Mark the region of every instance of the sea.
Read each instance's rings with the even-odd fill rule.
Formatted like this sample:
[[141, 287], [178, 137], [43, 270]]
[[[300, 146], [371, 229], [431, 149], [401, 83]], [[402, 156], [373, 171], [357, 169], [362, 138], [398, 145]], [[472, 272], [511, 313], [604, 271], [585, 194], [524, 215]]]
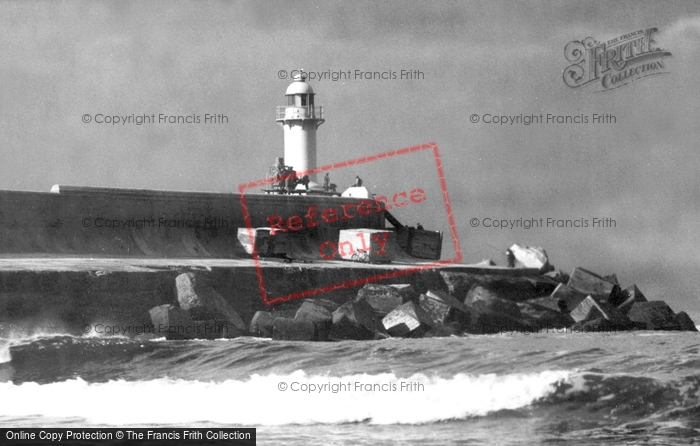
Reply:
[[0, 339], [0, 427], [136, 427], [256, 427], [258, 445], [570, 445], [679, 445], [700, 443], [700, 333], [691, 332], [622, 332], [584, 333], [552, 331], [546, 332], [315, 343], [278, 341], [247, 337], [228, 340], [190, 341], [48, 334]]

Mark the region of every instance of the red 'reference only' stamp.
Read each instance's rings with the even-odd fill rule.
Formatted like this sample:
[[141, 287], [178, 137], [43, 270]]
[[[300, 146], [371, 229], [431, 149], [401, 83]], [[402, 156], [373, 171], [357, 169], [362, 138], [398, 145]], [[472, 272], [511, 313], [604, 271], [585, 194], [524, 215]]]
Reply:
[[[441, 266], [460, 262], [462, 258], [462, 253], [456, 230], [456, 226], [447, 190], [443, 168], [437, 144], [433, 142], [340, 162], [298, 173], [299, 178], [305, 175], [323, 173], [351, 166], [355, 166], [403, 155], [424, 151], [432, 150], [443, 203], [444, 204], [455, 256], [454, 258], [425, 263], [416, 258], [416, 265], [404, 264], [399, 268], [377, 274], [368, 273], [367, 277], [359, 278], [339, 283], [296, 292], [280, 296], [269, 296], [266, 286], [260, 257], [254, 246], [252, 255], [263, 304], [270, 305], [308, 297], [343, 288], [355, 287], [374, 282], [436, 268]], [[245, 194], [248, 190], [267, 186], [276, 181], [275, 177], [239, 185], [238, 189], [240, 196], [243, 214], [248, 232], [252, 239], [254, 231], [249, 207], [246, 200]], [[276, 216], [269, 216], [268, 222], [272, 222], [272, 227], [276, 226], [277, 231], [295, 229], [284, 225], [280, 217]], [[410, 192], [402, 194], [408, 199], [412, 197]], [[379, 207], [379, 202], [372, 199], [367, 202], [376, 203]]]

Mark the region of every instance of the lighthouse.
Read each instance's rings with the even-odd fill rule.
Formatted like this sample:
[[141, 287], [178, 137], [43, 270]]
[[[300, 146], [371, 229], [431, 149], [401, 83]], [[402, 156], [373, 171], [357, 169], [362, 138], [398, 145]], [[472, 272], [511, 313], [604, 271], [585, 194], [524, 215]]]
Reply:
[[[316, 130], [323, 122], [323, 106], [316, 106], [314, 98], [315, 94], [311, 86], [306, 81], [308, 75], [301, 70], [293, 77], [293, 81], [287, 89], [285, 94], [287, 102], [285, 106], [277, 106], [276, 121], [284, 128], [284, 164], [293, 168], [296, 172], [301, 173], [316, 167]], [[309, 174], [309, 179], [316, 183], [316, 174]]]

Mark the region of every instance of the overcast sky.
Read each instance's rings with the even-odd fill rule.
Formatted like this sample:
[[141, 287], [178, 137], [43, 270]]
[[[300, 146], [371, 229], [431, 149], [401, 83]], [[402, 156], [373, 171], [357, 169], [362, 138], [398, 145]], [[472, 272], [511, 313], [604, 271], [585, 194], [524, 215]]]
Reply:
[[[635, 282], [650, 298], [667, 300], [676, 311], [686, 310], [700, 323], [699, 197], [700, 87], [700, 2], [681, 2], [493, 2], [432, 2], [420, 5], [388, 2], [65, 2], [5, 1], [0, 3], [0, 189], [48, 191], [53, 184], [230, 192], [240, 184], [263, 178], [274, 158], [283, 154], [282, 130], [275, 122], [275, 106], [282, 105], [289, 79], [279, 79], [279, 70], [396, 72], [419, 69], [423, 79], [353, 79], [312, 81], [317, 103], [325, 106], [326, 121], [318, 130], [319, 164], [327, 164], [429, 142], [438, 143], [465, 263], [490, 258], [503, 265], [503, 251], [513, 243], [545, 247], [554, 265], [568, 272], [578, 265], [603, 274], [616, 273], [625, 287]], [[572, 89], [562, 81], [566, 43], [591, 37], [601, 41], [656, 26], [656, 45], [673, 53], [665, 62], [668, 73], [639, 80], [613, 91], [598, 93], [588, 87]], [[396, 212], [402, 221], [449, 232], [431, 153], [423, 152], [330, 173], [333, 181], [345, 187], [359, 174], [374, 193], [390, 194], [417, 187], [428, 189], [428, 201]], [[498, 125], [470, 122], [470, 115], [549, 114], [568, 116], [613, 114], [616, 124], [581, 124]], [[108, 125], [82, 122], [82, 115], [203, 115], [226, 114], [227, 124]], [[615, 228], [581, 228], [499, 229], [469, 226], [471, 218], [518, 219], [613, 219]], [[445, 258], [455, 255], [447, 236]]]

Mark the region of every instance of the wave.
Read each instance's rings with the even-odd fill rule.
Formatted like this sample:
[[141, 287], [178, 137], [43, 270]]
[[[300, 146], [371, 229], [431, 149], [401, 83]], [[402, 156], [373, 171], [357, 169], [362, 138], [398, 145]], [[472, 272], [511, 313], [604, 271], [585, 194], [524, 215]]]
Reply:
[[[555, 436], [563, 432], [594, 432], [598, 429], [621, 428], [621, 434], [665, 422], [695, 429], [700, 411], [700, 343], [694, 334], [645, 333], [614, 336], [491, 336], [455, 338], [326, 343], [284, 342], [252, 338], [217, 341], [170, 341], [107, 336], [38, 335], [0, 342], [0, 394], [5, 404], [0, 405], [0, 423], [15, 424], [39, 420], [63, 423], [110, 425], [139, 424], [146, 425], [220, 424], [237, 425], [299, 425], [365, 423], [369, 425], [414, 424], [528, 418], [544, 421], [544, 430]], [[288, 386], [285, 391], [277, 388], [282, 382]]]
[[0, 407], [0, 417], [31, 417], [80, 419], [90, 424], [111, 425], [212, 423], [242, 425], [340, 424], [350, 423], [389, 424], [421, 424], [483, 416], [494, 412], [521, 409], [552, 394], [571, 378], [567, 371], [548, 371], [531, 374], [513, 374], [501, 376], [493, 374], [473, 376], [462, 374], [447, 378], [417, 374], [402, 379], [391, 373], [374, 375], [362, 374], [338, 377], [307, 375], [303, 370], [284, 375], [254, 375], [246, 380], [229, 380], [218, 382], [160, 379], [145, 381], [116, 380], [103, 383], [89, 383], [79, 378], [54, 383], [42, 384], [28, 382], [17, 385], [9, 382], [0, 384], [3, 403]]
[[[455, 373], [450, 369], [462, 367], [457, 360], [471, 357], [466, 350], [451, 348], [442, 352], [441, 361], [426, 357], [427, 345], [398, 342], [366, 343], [286, 343], [252, 338], [224, 341], [167, 341], [156, 339], [141, 340], [114, 336], [83, 336], [38, 334], [10, 340], [4, 354], [12, 359], [5, 364], [10, 373], [9, 382], [0, 383], [4, 403], [0, 409], [0, 420], [71, 420], [77, 424], [118, 425], [131, 424], [164, 425], [209, 423], [249, 425], [328, 424], [362, 423], [379, 424], [419, 424], [481, 416], [497, 411], [522, 408], [556, 390], [559, 381], [568, 379], [568, 372], [554, 371], [508, 375]], [[391, 373], [378, 373], [369, 364], [373, 361], [386, 370], [387, 358], [407, 365], [406, 369], [429, 368], [430, 373], [408, 373], [399, 369]], [[277, 387], [282, 381], [291, 387], [283, 392]]]
[[288, 342], [246, 337], [229, 340], [205, 341], [170, 341], [149, 337], [42, 335], [4, 340], [0, 337], [0, 364], [11, 365], [14, 383], [29, 382], [50, 383], [79, 377], [88, 382], [106, 382], [112, 380], [142, 381], [160, 378], [207, 381], [244, 380], [255, 374], [263, 375], [272, 372], [283, 375], [302, 370], [311, 375], [342, 375], [393, 373], [402, 378], [418, 373], [451, 377], [459, 373], [474, 375], [488, 374], [535, 373], [547, 370], [579, 370], [599, 373], [647, 376], [662, 380], [695, 374], [700, 366], [700, 340], [697, 333], [640, 332], [611, 335], [505, 335], [415, 339], [389, 339], [375, 342], [347, 341], [332, 343]]
[[289, 374], [253, 375], [243, 380], [226, 380], [221, 382], [162, 378], [144, 381], [116, 380], [92, 384], [80, 378], [45, 384], [30, 382], [15, 384], [10, 382], [0, 383], [3, 403], [0, 407], [0, 420], [69, 420], [74, 423], [89, 425], [195, 425], [208, 424], [254, 426], [308, 425], [323, 424], [415, 425], [465, 420], [484, 417], [509, 418], [534, 417], [545, 421], [550, 433], [579, 431], [606, 426], [632, 430], [667, 422], [697, 424], [700, 411], [700, 375], [686, 377], [670, 382], [662, 382], [651, 378], [623, 375], [615, 376], [558, 370], [537, 373], [489, 374], [476, 375], [460, 374], [447, 378], [422, 374], [400, 377], [393, 373], [348, 375], [344, 376], [311, 375], [299, 370]]
[[0, 340], [0, 364], [8, 362], [10, 362], [12, 358], [10, 352], [10, 343], [1, 339]]

